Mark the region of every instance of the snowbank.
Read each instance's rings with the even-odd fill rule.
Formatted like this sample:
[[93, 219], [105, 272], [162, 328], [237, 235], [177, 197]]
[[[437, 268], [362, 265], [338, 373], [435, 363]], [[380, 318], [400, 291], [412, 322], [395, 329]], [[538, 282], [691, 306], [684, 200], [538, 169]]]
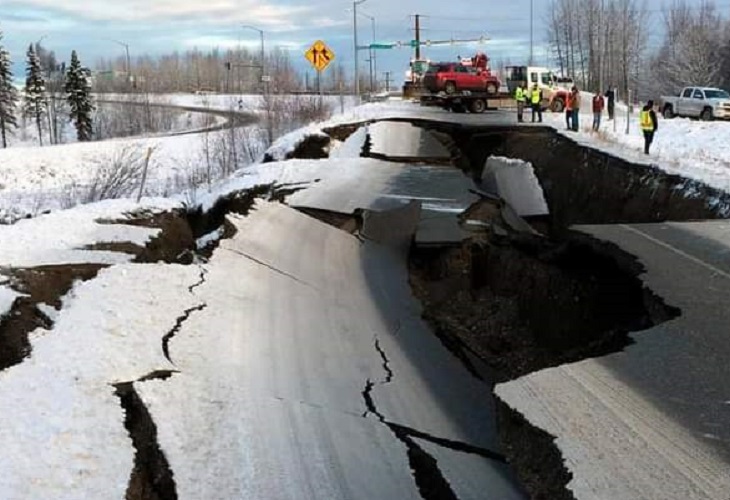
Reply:
[[730, 193], [730, 122], [704, 122], [687, 119], [664, 120], [658, 112], [659, 126], [649, 157], [643, 154], [643, 135], [639, 126], [638, 109], [628, 116], [629, 130], [627, 135], [626, 130], [628, 108], [618, 104], [615, 123], [607, 120], [607, 116], [604, 111], [600, 132], [594, 133], [591, 129], [593, 117], [591, 107], [592, 94], [583, 92], [580, 121], [581, 130], [577, 133], [566, 131], [564, 113], [555, 114], [549, 113], [544, 115], [545, 121], [561, 133], [582, 145], [598, 149], [638, 164], [655, 166], [668, 173], [678, 175], [705, 183], [711, 187]]
[[17, 298], [22, 295], [17, 292], [4, 286], [0, 286], [0, 320], [11, 310], [14, 303]]
[[74, 500], [84, 498], [117, 500], [124, 497], [134, 461], [134, 448], [124, 422], [125, 414], [112, 384], [136, 380], [156, 370], [173, 370], [174, 366], [164, 357], [161, 340], [173, 327], [182, 310], [199, 304], [187, 288], [199, 281], [199, 268], [191, 266], [133, 264], [118, 266], [102, 271], [96, 279], [75, 287], [52, 332], [32, 337], [33, 355], [20, 364], [0, 372], [0, 399], [3, 403], [0, 431], [3, 452], [0, 456], [0, 498]]
[[71, 263], [89, 263], [112, 264], [126, 262], [132, 259], [132, 255], [116, 252], [87, 250], [83, 248], [99, 243], [129, 242], [143, 247], [152, 238], [159, 234], [160, 229], [102, 222], [123, 220], [133, 213], [153, 214], [182, 207], [181, 203], [168, 199], [143, 199], [140, 204], [127, 200], [111, 200], [51, 213], [36, 218], [22, 220], [12, 225], [0, 225], [0, 267], [27, 267]]

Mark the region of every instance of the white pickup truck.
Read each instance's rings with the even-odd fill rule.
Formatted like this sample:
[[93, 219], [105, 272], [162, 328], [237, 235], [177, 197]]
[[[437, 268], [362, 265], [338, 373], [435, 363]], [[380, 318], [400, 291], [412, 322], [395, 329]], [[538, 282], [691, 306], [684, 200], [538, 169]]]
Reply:
[[695, 118], [708, 121], [715, 119], [730, 119], [730, 94], [723, 90], [717, 88], [695, 87], [685, 87], [678, 96], [667, 97], [667, 96], [662, 97], [662, 112], [664, 117], [669, 119], [677, 116]]

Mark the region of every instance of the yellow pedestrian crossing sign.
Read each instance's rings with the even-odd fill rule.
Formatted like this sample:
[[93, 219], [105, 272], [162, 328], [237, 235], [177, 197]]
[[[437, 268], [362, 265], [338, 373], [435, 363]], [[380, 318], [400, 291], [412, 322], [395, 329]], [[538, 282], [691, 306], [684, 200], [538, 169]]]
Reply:
[[334, 52], [321, 40], [316, 40], [305, 53], [306, 58], [317, 71], [322, 71], [334, 60], [335, 56]]

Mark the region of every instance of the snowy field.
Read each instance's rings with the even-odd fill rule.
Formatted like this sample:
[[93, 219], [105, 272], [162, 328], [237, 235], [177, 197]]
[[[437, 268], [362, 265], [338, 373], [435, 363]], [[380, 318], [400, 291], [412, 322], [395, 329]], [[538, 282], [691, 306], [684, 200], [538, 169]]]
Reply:
[[591, 130], [593, 118], [591, 110], [591, 94], [583, 93], [580, 120], [580, 133], [567, 132], [564, 113], [544, 113], [545, 121], [567, 136], [581, 144], [605, 151], [635, 163], [655, 165], [663, 171], [703, 182], [713, 187], [730, 193], [730, 121], [705, 122], [683, 118], [665, 119], [657, 112], [658, 130], [651, 148], [651, 154], [647, 156], [643, 154], [644, 140], [639, 124], [638, 114], [640, 110], [636, 108], [628, 118], [630, 132], [626, 134], [627, 114], [626, 106], [616, 105], [616, 121], [607, 121], [607, 115], [604, 111], [601, 128], [597, 134]]
[[[188, 135], [121, 139], [93, 143], [60, 145], [49, 147], [13, 147], [0, 151], [0, 220], [10, 221], [27, 214], [36, 215], [44, 211], [70, 207], [84, 200], [84, 191], [93, 180], [100, 165], [107, 163], [122, 150], [132, 148], [142, 154], [149, 148], [153, 148], [149, 177], [144, 194], [148, 196], [165, 196], [180, 195], [189, 202], [203, 194], [191, 188], [192, 178], [199, 178], [207, 147], [223, 140], [228, 132], [196, 133]], [[579, 143], [596, 148], [641, 164], [654, 164], [664, 171], [704, 182], [713, 187], [730, 192], [730, 123], [692, 121], [687, 119], [661, 120], [651, 156], [647, 157], [642, 153], [643, 141], [635, 112], [630, 118], [630, 134], [625, 133], [625, 108], [618, 106], [615, 133], [612, 124], [604, 119], [601, 131], [596, 134], [591, 132], [590, 95], [584, 95], [581, 129], [579, 133], [565, 131], [564, 114], [545, 113], [545, 121], [559, 131]], [[327, 104], [335, 114], [330, 120], [301, 128], [279, 138], [267, 152], [275, 159], [283, 159], [305, 136], [323, 134], [322, 129], [334, 125], [395, 117], [431, 118], [454, 121], [468, 115], [437, 114], [414, 103], [396, 100], [353, 107], [352, 97], [344, 103], [345, 113], [340, 113], [340, 99], [336, 96], [324, 97]], [[200, 106], [228, 110], [242, 100], [242, 109], [259, 113], [263, 105], [259, 96], [173, 94], [161, 96], [150, 96], [152, 100], [184, 106]], [[252, 144], [251, 150], [262, 154], [261, 130], [252, 126], [244, 139]]]
[[[45, 211], [68, 208], [84, 201], [89, 185], [93, 183], [100, 168], [127, 151], [143, 157], [149, 148], [153, 149], [148, 180], [144, 191], [145, 196], [169, 196], [178, 194], [188, 198], [195, 197], [200, 178], [208, 167], [208, 160], [215, 164], [221, 163], [216, 157], [231, 131], [189, 133], [185, 135], [161, 135], [127, 138], [79, 144], [74, 142], [52, 146], [36, 147], [37, 136], [30, 123], [19, 133], [17, 138], [11, 138], [11, 147], [0, 150], [0, 221], [8, 222], [27, 215], [35, 216]], [[151, 101], [179, 106], [197, 106], [220, 110], [229, 110], [242, 99], [241, 111], [259, 113], [264, 105], [260, 96], [204, 95], [178, 95], [150, 96]], [[246, 152], [252, 157], [248, 163], [259, 157], [264, 152], [263, 132], [260, 127], [254, 126], [237, 133], [237, 141], [247, 143]], [[175, 129], [179, 132], [201, 129], [201, 113], [181, 112]], [[333, 112], [340, 111], [339, 97], [324, 97], [324, 104]], [[208, 125], [221, 125], [221, 118], [207, 116]], [[285, 106], [290, 96], [277, 96], [279, 103]], [[67, 126], [68, 141], [73, 141], [73, 127]], [[104, 99], [113, 100], [121, 96], [107, 95]], [[352, 99], [344, 103], [351, 108]], [[293, 127], [289, 122], [282, 126]], [[302, 97], [311, 101], [312, 96]]]

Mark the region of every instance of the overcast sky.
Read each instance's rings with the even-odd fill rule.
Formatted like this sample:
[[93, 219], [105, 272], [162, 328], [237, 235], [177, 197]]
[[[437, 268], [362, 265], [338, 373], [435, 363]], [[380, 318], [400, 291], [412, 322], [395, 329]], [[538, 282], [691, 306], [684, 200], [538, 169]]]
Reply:
[[[22, 71], [25, 50], [29, 44], [43, 38], [43, 45], [55, 51], [60, 60], [68, 60], [72, 49], [76, 49], [84, 64], [92, 67], [100, 56], [113, 57], [123, 54], [124, 49], [109, 39], [115, 39], [128, 44], [132, 55], [157, 54], [196, 47], [203, 49], [244, 45], [258, 48], [258, 32], [240, 28], [244, 23], [264, 30], [267, 47], [279, 47], [289, 49], [293, 61], [303, 68], [307, 65], [302, 53], [315, 39], [322, 39], [335, 51], [337, 59], [351, 71], [353, 62], [352, 37], [352, 2], [327, 0], [305, 2], [299, 0], [0, 0], [0, 28], [5, 34], [4, 44], [11, 51], [17, 74]], [[413, 13], [422, 14], [423, 39], [476, 38], [484, 34], [491, 39], [485, 44], [460, 45], [423, 48], [430, 58], [444, 60], [469, 55], [477, 50], [485, 50], [494, 61], [505, 60], [514, 63], [525, 63], [529, 52], [530, 26], [530, 0], [497, 1], [493, 0], [367, 0], [357, 8], [359, 12], [375, 17], [376, 40], [380, 42], [409, 41], [413, 36]], [[537, 64], [547, 64], [546, 23], [548, 0], [535, 0], [535, 54]], [[401, 81], [412, 52], [405, 48], [378, 52], [378, 73], [390, 69]], [[366, 43], [372, 40], [372, 23], [366, 16], [359, 16], [359, 37]], [[663, 0], [647, 0], [650, 9], [660, 9]]]

